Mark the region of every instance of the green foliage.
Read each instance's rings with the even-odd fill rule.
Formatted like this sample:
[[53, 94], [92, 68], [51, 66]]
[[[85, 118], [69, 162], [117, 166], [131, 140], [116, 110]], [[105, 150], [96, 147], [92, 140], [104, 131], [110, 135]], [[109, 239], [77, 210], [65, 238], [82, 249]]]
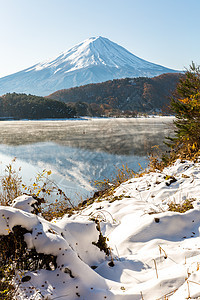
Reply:
[[76, 112], [73, 108], [66, 104], [60, 101], [48, 99], [47, 98], [31, 95], [12, 93], [8, 93], [0, 98], [0, 118], [27, 119], [55, 118], [70, 118], [75, 116]]
[[175, 138], [168, 138], [169, 142], [167, 145], [171, 148], [170, 159], [173, 160], [179, 157], [182, 158], [193, 158], [199, 155], [200, 147], [200, 67], [192, 63], [189, 70], [186, 71], [185, 75], [181, 78], [177, 88], [177, 90], [172, 99], [171, 104], [172, 110], [174, 111], [176, 118], [174, 122], [175, 128]]

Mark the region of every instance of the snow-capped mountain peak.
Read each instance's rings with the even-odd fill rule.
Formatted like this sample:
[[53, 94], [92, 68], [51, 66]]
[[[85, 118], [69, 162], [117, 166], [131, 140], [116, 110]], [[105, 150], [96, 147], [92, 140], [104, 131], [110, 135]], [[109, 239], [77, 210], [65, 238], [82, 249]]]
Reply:
[[[153, 64], [143, 60], [132, 54], [124, 48], [104, 37], [99, 36], [97, 37], [92, 37], [78, 44], [69, 50], [65, 51], [55, 58], [38, 64], [31, 68], [26, 71], [37, 70], [41, 70], [45, 68], [56, 68], [61, 66], [60, 71], [66, 67], [70, 70], [63, 70], [66, 72], [73, 71], [79, 69], [86, 68], [93, 65], [95, 66], [103, 64], [109, 67], [114, 67], [118, 68], [127, 66], [138, 67], [145, 68], [143, 67], [148, 67]], [[159, 65], [154, 65], [157, 67]]]
[[122, 47], [106, 38], [99, 36], [89, 38], [68, 50], [63, 52], [56, 57], [37, 64], [25, 70], [5, 77], [0, 79], [0, 95], [9, 92], [21, 92], [30, 93], [38, 95], [47, 95], [57, 90], [92, 83], [96, 83], [119, 78], [145, 76], [152, 77], [165, 73], [174, 71], [146, 61], [134, 55]]

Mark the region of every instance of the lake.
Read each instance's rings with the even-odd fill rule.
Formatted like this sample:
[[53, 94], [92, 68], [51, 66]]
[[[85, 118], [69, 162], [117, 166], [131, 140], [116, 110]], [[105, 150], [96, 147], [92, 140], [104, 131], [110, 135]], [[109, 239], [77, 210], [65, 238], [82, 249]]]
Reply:
[[16, 168], [22, 166], [22, 174], [23, 180], [27, 183], [39, 172], [44, 169], [52, 171], [52, 177], [71, 199], [76, 202], [86, 198], [92, 195], [94, 191], [93, 181], [105, 178], [111, 178], [116, 170], [116, 167], [121, 167], [123, 163], [135, 171], [139, 170], [140, 166], [144, 168], [147, 164], [148, 156], [154, 145], [159, 145], [161, 150], [166, 149], [162, 142], [166, 136], [168, 136], [172, 130], [172, 117], [156, 117], [154, 118], [89, 118], [69, 120], [15, 121], [0, 121], [0, 170], [3, 174], [6, 165], [10, 163], [12, 158], [16, 157]]

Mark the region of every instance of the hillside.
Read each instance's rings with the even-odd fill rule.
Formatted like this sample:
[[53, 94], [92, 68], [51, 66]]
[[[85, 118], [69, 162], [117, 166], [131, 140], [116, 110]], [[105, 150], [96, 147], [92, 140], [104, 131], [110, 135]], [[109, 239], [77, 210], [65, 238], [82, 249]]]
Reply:
[[106, 38], [98, 36], [99, 37], [92, 37], [76, 45], [70, 49], [65, 51], [53, 58], [37, 64], [14, 74], [1, 78], [0, 79], [0, 95], [11, 92], [32, 94], [40, 96], [47, 95], [57, 90], [93, 83], [97, 83], [120, 78], [146, 76], [151, 77], [170, 72], [177, 72], [177, 71], [149, 62], [142, 59], [129, 52], [124, 48]]
[[36, 216], [37, 200], [29, 196], [23, 195], [13, 201], [11, 207], [0, 206], [0, 262], [3, 267], [13, 259], [19, 269], [15, 276], [13, 295], [12, 299], [23, 300], [21, 299], [37, 300], [41, 299], [100, 300], [104, 299], [111, 300], [155, 300], [168, 299], [172, 300], [199, 299], [200, 293], [199, 281], [200, 277], [200, 250], [199, 246], [200, 212], [199, 194], [200, 182], [200, 163], [178, 160], [175, 164], [166, 168], [162, 171], [155, 171], [137, 178], [132, 178], [115, 189], [112, 194], [104, 198], [100, 197], [90, 205], [86, 200], [75, 214], [67, 214], [63, 217], [49, 221], [40, 216]]
[[56, 100], [46, 99], [43, 97], [33, 96], [35, 95], [18, 94], [14, 93], [10, 94], [8, 93], [0, 98], [0, 120], [5, 119], [31, 119], [54, 118], [72, 118], [76, 115], [76, 111], [70, 106], [62, 102]]
[[[145, 77], [133, 78], [119, 79], [96, 84], [91, 84], [79, 87], [61, 90], [49, 95], [47, 98], [58, 100], [67, 103], [76, 103], [76, 108], [78, 103], [83, 102], [88, 104], [96, 110], [96, 114], [103, 114], [108, 115], [113, 113], [115, 114], [125, 111], [129, 114], [130, 112], [144, 112], [148, 113], [153, 112], [158, 112], [169, 113], [169, 104], [171, 95], [174, 91], [181, 75], [180, 73], [167, 73], [156, 77], [150, 78]], [[82, 106], [84, 116], [85, 112], [84, 109], [87, 110], [83, 104]]]

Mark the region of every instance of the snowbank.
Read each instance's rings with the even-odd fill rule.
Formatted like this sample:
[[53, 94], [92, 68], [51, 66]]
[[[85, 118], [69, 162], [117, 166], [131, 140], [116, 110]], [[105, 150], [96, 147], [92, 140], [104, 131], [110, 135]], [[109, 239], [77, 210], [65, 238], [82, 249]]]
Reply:
[[[42, 218], [32, 214], [30, 210], [25, 206], [26, 211], [22, 211], [22, 201], [32, 203], [31, 199], [17, 199], [13, 207], [0, 207], [0, 235], [8, 235], [14, 226], [20, 225], [30, 231], [24, 235], [26, 243], [30, 249], [35, 248], [38, 253], [51, 254], [57, 257], [57, 267], [51, 271], [43, 269], [25, 273], [32, 277], [30, 281], [22, 283], [16, 299], [40, 299], [81, 299], [90, 300], [107, 299], [126, 300], [143, 299], [147, 300], [164, 299], [165, 295], [171, 299], [186, 299], [190, 296], [192, 300], [200, 297], [200, 239], [199, 235], [200, 223], [200, 164], [187, 161], [183, 162], [178, 160], [173, 166], [166, 168], [161, 172], [153, 172], [138, 178], [134, 178], [120, 185], [115, 191], [113, 197], [118, 200], [113, 201], [113, 199], [96, 202], [72, 216], [48, 222]], [[102, 234], [108, 238], [107, 243], [111, 250], [112, 254], [108, 256], [96, 246], [100, 233], [97, 225], [93, 219], [99, 219]], [[188, 199], [192, 201], [193, 208], [183, 213], [168, 211], [169, 202], [182, 203]], [[35, 288], [29, 290], [30, 284]]]

